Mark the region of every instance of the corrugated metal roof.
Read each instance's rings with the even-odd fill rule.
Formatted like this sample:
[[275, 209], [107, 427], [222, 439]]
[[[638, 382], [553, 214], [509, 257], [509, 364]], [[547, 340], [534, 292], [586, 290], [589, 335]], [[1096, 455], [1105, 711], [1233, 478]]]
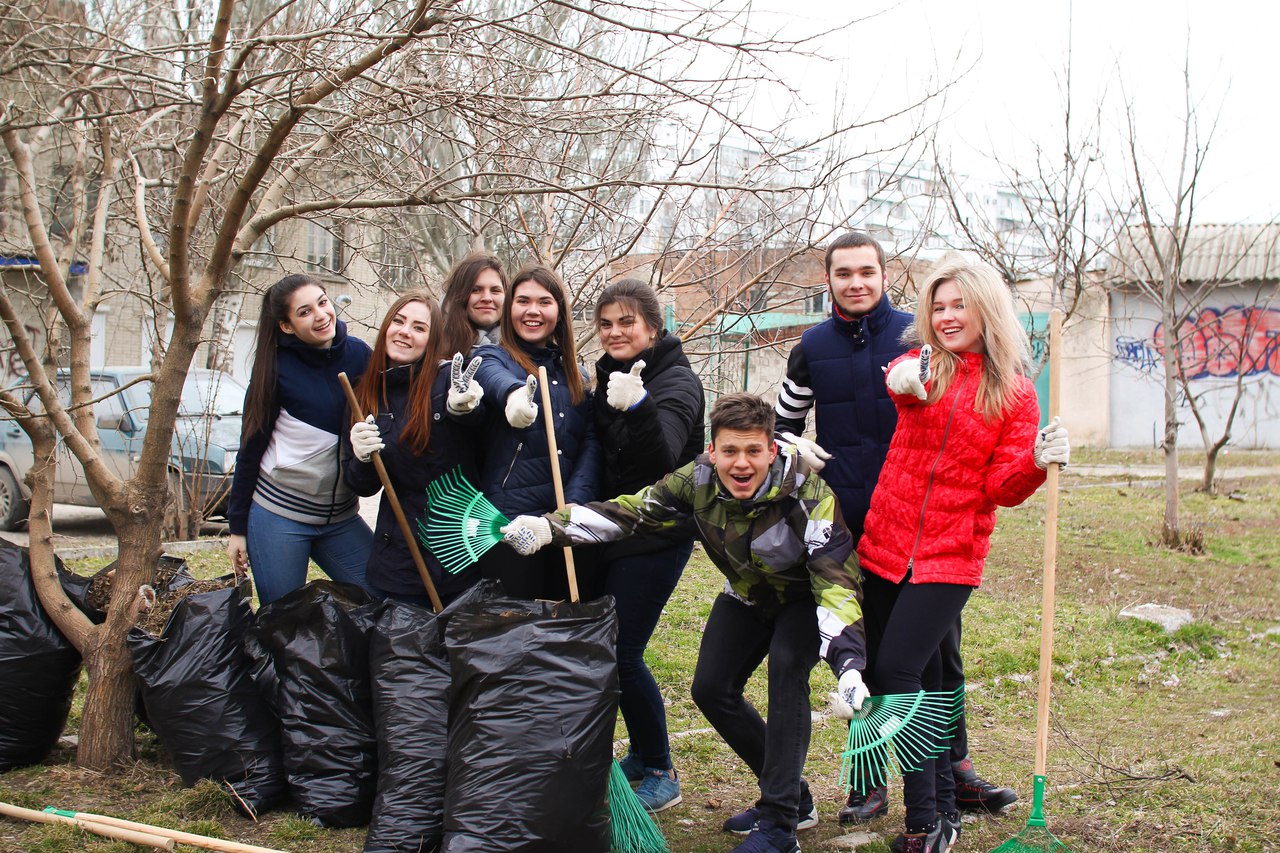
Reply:
[[743, 335], [756, 331], [763, 331], [796, 326], [810, 326], [827, 319], [828, 313], [770, 311], [747, 314], [723, 314], [718, 318], [720, 322], [717, 331], [721, 334]]
[[[1183, 282], [1219, 282], [1225, 284], [1245, 281], [1280, 280], [1280, 225], [1200, 225], [1192, 227], [1186, 236], [1181, 278]], [[1119, 234], [1114, 254], [1109, 263], [1109, 276], [1120, 281], [1158, 280], [1161, 276], [1156, 253], [1143, 226], [1130, 226]], [[1170, 228], [1155, 230], [1160, 256], [1171, 259], [1175, 235]]]

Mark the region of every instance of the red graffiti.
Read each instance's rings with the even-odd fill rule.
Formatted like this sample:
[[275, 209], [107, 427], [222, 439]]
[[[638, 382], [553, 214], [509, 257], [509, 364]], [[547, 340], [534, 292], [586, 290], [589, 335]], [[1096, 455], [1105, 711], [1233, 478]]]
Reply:
[[[1207, 308], [1190, 318], [1179, 327], [1177, 354], [1182, 369], [1187, 379], [1215, 377], [1249, 376], [1266, 373], [1280, 376], [1280, 310], [1253, 306], [1232, 306], [1222, 309]], [[1164, 327], [1160, 323], [1153, 332], [1153, 346], [1163, 355], [1165, 348]]]

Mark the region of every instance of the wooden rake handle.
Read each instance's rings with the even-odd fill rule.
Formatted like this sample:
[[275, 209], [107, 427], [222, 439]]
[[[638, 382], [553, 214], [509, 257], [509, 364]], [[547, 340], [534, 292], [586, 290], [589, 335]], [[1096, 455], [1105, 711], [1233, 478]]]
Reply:
[[[557, 507], [560, 511], [566, 506], [555, 431], [554, 414], [550, 397], [548, 376], [545, 366], [540, 365], [537, 370], [547, 437], [549, 456]], [[563, 548], [571, 602], [576, 603], [580, 601], [576, 577], [576, 571], [571, 547], [567, 546]]]
[[[1046, 774], [1049, 728], [1055, 595], [1058, 501], [1059, 463], [1050, 463], [1047, 469], [1045, 535], [1043, 566], [1041, 617], [1041, 637], [1039, 657], [1035, 775], [1042, 777]], [[1048, 347], [1049, 391], [1049, 421], [1060, 414], [1060, 363], [1062, 312], [1055, 307], [1050, 316]]]
[[[385, 493], [433, 607], [435, 612], [440, 612], [443, 607], [420, 551], [415, 537], [393, 487], [379, 452], [374, 451], [371, 460], [382, 484]], [[350, 409], [356, 420], [362, 421], [366, 418], [356, 398], [351, 384], [345, 372], [339, 372], [338, 378], [345, 392]]]
[[137, 830], [106, 825], [83, 819], [75, 818], [28, 809], [5, 803], [0, 803], [0, 814], [10, 817], [34, 822], [50, 824], [69, 824], [78, 828], [104, 837], [127, 842], [138, 846], [173, 851], [176, 842], [171, 838]]

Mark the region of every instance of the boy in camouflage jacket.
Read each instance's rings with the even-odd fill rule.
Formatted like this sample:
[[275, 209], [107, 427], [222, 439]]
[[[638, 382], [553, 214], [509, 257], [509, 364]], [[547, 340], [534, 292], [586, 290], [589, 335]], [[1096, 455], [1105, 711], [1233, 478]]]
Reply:
[[[693, 699], [710, 723], [759, 778], [761, 795], [755, 806], [725, 821], [726, 830], [752, 834], [737, 850], [795, 852], [795, 831], [813, 826], [817, 819], [813, 801], [800, 777], [810, 738], [809, 672], [821, 656], [839, 679], [841, 699], [857, 708], [867, 693], [859, 674], [866, 664], [857, 556], [829, 486], [806, 468], [790, 448], [781, 454], [773, 439], [774, 409], [754, 394], [730, 394], [719, 399], [712, 409], [710, 451], [635, 495], [581, 505], [541, 516], [520, 516], [503, 530], [507, 542], [524, 554], [549, 544], [567, 546], [616, 540], [636, 532], [661, 530], [691, 521], [710, 558], [727, 579], [705, 626], [691, 691]], [[743, 696], [745, 683], [768, 656], [769, 724]]]

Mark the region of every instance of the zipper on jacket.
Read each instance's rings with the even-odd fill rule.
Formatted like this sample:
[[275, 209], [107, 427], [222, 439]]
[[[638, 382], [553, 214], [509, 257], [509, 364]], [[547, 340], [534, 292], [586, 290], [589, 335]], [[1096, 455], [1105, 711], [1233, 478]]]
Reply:
[[513, 470], [519, 454], [523, 446], [523, 442], [522, 441], [517, 444], [517, 446], [511, 462], [499, 488], [505, 488], [508, 480]]
[[916, 535], [908, 562], [906, 580], [913, 576], [914, 558], [923, 533], [924, 518], [936, 469], [942, 458], [945, 449], [950, 427], [954, 419], [954, 415], [961, 398], [961, 392], [968, 378], [968, 371], [967, 369], [956, 391], [956, 397], [944, 428], [943, 441], [929, 473], [927, 481], [925, 494], [921, 506]]

